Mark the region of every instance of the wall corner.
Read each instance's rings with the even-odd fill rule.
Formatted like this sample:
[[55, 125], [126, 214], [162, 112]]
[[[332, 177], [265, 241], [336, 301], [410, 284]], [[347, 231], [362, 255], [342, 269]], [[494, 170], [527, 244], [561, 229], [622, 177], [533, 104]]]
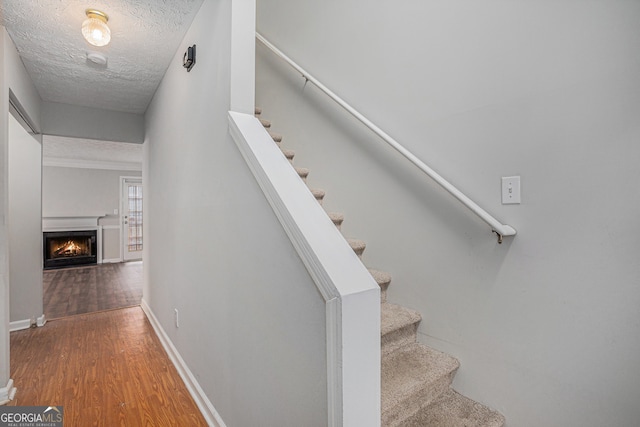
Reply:
[[231, 33], [231, 53], [230, 110], [253, 115], [255, 100], [255, 34], [256, 0], [232, 0], [231, 18], [232, 22]]

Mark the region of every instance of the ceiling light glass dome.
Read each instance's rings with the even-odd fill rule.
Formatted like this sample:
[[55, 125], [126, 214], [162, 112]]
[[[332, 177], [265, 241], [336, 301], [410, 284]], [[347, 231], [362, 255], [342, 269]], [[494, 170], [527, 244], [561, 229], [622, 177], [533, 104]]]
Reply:
[[107, 45], [110, 42], [111, 36], [109, 27], [107, 26], [108, 16], [104, 13], [97, 10], [89, 9], [85, 11], [88, 18], [82, 23], [82, 33], [87, 42], [98, 47]]

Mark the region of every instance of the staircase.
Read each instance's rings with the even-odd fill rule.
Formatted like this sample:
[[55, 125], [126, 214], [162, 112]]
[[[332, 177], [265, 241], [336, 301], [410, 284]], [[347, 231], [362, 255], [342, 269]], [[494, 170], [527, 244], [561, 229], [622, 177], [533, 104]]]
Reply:
[[[497, 412], [457, 393], [451, 387], [451, 383], [460, 363], [456, 359], [446, 354], [430, 348], [417, 342], [417, 327], [422, 315], [413, 310], [387, 302], [386, 293], [392, 277], [386, 272], [370, 269], [368, 270], [381, 288], [381, 423], [382, 427], [416, 427], [423, 426], [446, 427], [502, 427], [506, 419]], [[282, 147], [282, 136], [272, 132], [270, 122], [261, 118], [261, 110], [256, 108], [255, 114], [304, 182], [309, 174], [309, 169], [293, 166], [293, 160], [295, 153]], [[356, 254], [361, 258], [366, 246], [364, 241], [346, 238], [347, 241]], [[329, 216], [339, 230], [345, 217], [341, 214], [328, 212]], [[309, 189], [321, 205], [326, 193], [320, 189]]]

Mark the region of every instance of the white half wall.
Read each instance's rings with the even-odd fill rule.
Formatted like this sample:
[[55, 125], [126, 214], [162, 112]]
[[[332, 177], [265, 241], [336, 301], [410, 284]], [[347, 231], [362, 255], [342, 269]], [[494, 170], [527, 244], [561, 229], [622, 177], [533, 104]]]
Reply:
[[[490, 212], [519, 231], [517, 236], [499, 246], [488, 228], [325, 97], [258, 45], [256, 100], [275, 131], [284, 135], [283, 145], [296, 151], [296, 165], [310, 168], [309, 184], [328, 191], [323, 203], [328, 210], [345, 212], [344, 233], [367, 241], [364, 261], [368, 266], [389, 271], [393, 276], [388, 299], [422, 312], [419, 340], [457, 357], [462, 364], [455, 381], [456, 389], [503, 412], [509, 426], [598, 427], [604, 425], [635, 425], [640, 417], [640, 333], [640, 290], [638, 286], [640, 242], [640, 168], [636, 165], [640, 155], [640, 48], [640, 3], [627, 1], [475, 2], [467, 0], [370, 4], [362, 0], [335, 2], [275, 0], [258, 4], [258, 31], [320, 80]], [[522, 204], [501, 205], [500, 178], [515, 175], [522, 178]]]

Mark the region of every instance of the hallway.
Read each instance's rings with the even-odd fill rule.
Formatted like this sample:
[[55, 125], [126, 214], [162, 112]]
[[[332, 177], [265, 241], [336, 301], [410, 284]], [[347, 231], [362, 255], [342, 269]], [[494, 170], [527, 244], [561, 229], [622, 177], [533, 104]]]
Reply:
[[141, 308], [137, 306], [127, 308], [75, 316], [48, 322], [44, 327], [11, 333], [11, 375], [18, 390], [15, 399], [8, 405], [15, 406], [47, 405], [64, 407], [64, 425], [77, 426], [207, 426], [205, 421], [165, 351]]
[[139, 305], [142, 297], [143, 265], [142, 261], [134, 261], [134, 262], [103, 264], [91, 266], [53, 270], [47, 270], [43, 271], [44, 305], [45, 318], [49, 320], [75, 315]]

